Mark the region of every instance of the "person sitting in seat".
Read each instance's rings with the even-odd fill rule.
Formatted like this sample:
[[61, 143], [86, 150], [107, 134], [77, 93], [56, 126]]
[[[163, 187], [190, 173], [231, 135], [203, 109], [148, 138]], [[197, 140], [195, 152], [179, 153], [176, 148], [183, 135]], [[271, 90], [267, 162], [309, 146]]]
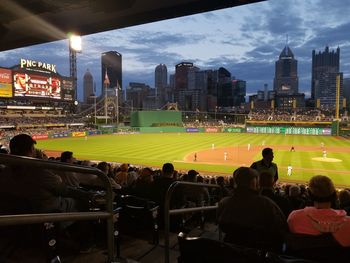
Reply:
[[[16, 165], [5, 168], [4, 175], [1, 177], [0, 188], [1, 193], [7, 193], [12, 196], [25, 199], [30, 203], [33, 208], [34, 212], [64, 212], [83, 211], [88, 209], [89, 200], [94, 196], [90, 193], [66, 186], [60, 177], [48, 170], [37, 167], [33, 167], [29, 169], [27, 165], [22, 165], [20, 162]], [[31, 157], [35, 157], [35, 147], [36, 141], [30, 136], [26, 134], [20, 134], [13, 137], [10, 142], [10, 151], [12, 155]]]
[[237, 187], [233, 196], [222, 199], [219, 203], [217, 211], [217, 218], [220, 227], [226, 235], [224, 241], [250, 247], [272, 249], [277, 251], [281, 250], [284, 237], [287, 231], [286, 219], [279, 207], [273, 201], [266, 197], [259, 195], [259, 175], [257, 171], [251, 168], [245, 167], [240, 167], [234, 172], [234, 176]]
[[298, 210], [293, 211], [289, 216], [287, 221], [289, 226], [290, 232], [300, 234], [314, 235], [315, 236], [325, 234], [331, 234], [340, 245], [344, 247], [350, 247], [350, 217], [348, 217], [345, 210], [336, 210], [331, 208], [332, 203], [337, 197], [336, 189], [331, 179], [326, 176], [318, 175], [313, 177], [312, 177], [309, 183], [309, 193], [310, 197], [313, 201], [313, 206]]
[[[193, 206], [201, 206], [206, 202], [206, 204], [209, 200], [209, 193], [207, 188], [205, 187], [196, 187], [187, 185], [183, 185], [185, 186], [182, 186], [182, 192], [184, 196], [184, 201], [186, 201], [187, 206], [192, 206], [191, 204], [193, 204]], [[189, 170], [187, 174], [187, 179], [186, 181], [194, 183], [197, 183], [197, 178], [198, 172], [194, 170]]]

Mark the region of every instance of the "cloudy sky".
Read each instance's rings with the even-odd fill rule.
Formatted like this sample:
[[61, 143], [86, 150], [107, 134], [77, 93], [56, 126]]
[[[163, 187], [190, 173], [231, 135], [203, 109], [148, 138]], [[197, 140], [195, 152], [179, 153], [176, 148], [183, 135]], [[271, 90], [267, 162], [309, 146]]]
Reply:
[[[327, 44], [332, 50], [340, 46], [341, 52], [341, 70], [346, 78], [350, 76], [350, 0], [271, 0], [265, 2], [173, 19], [85, 36], [82, 38], [83, 52], [78, 55], [78, 95], [82, 99], [82, 78], [88, 68], [93, 75], [99, 94], [101, 79], [101, 67], [100, 56], [102, 52], [113, 50], [117, 51], [123, 55], [123, 89], [127, 86], [129, 82], [144, 82], [154, 87], [154, 68], [160, 63], [166, 64], [168, 68], [168, 73], [173, 73], [176, 64], [182, 61], [190, 61], [202, 69], [216, 69], [220, 67], [225, 67], [238, 79], [247, 80], [247, 93], [251, 94], [262, 88], [266, 82], [271, 90], [274, 74], [274, 64], [286, 43], [286, 39], [288, 34], [288, 43], [298, 61], [299, 90], [309, 96], [310, 92], [311, 72], [311, 53], [313, 49], [319, 51], [324, 49]], [[58, 72], [62, 75], [69, 76], [68, 40], [8, 51], [0, 53], [0, 66], [9, 67], [19, 63], [20, 58], [24, 58], [56, 64]]]

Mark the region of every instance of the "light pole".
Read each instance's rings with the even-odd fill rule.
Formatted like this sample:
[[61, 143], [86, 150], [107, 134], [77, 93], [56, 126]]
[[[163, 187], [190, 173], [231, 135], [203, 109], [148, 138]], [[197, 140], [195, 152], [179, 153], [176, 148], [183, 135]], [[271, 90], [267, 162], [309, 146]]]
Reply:
[[110, 83], [107, 72], [107, 68], [106, 67], [105, 74], [104, 84], [105, 92], [105, 121], [106, 125], [108, 123], [107, 119], [108, 119], [107, 101], [107, 91], [108, 87], [110, 84]]
[[116, 118], [117, 128], [119, 125], [119, 84], [117, 81], [117, 87], [115, 88], [116, 96]]
[[81, 52], [82, 50], [82, 48], [81, 37], [73, 34], [69, 34], [69, 52], [70, 72], [70, 77], [72, 78], [73, 82], [73, 87], [75, 94], [75, 98], [73, 99], [77, 99], [77, 52]]
[[96, 97], [97, 99], [96, 94], [94, 94], [94, 122], [96, 127], [97, 123], [97, 110], [96, 99]]

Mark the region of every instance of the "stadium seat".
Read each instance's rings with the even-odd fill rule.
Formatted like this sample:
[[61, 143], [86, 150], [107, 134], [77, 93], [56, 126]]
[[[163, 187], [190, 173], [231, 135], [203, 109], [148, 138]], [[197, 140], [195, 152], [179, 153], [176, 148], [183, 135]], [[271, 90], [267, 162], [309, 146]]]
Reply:
[[[54, 223], [47, 222], [42, 224], [21, 225], [9, 226], [4, 226], [0, 227], [0, 262], [49, 262], [56, 263], [61, 262], [57, 249], [57, 229]], [[7, 194], [0, 193], [0, 215], [9, 215], [28, 214], [32, 212], [31, 207], [26, 200]]]
[[331, 234], [325, 234], [317, 236], [312, 235], [296, 234], [291, 233], [287, 235], [286, 242], [286, 254], [312, 260], [322, 263], [330, 262], [335, 263], [341, 263], [350, 262], [350, 248], [345, 248], [340, 246], [336, 241]]
[[147, 232], [151, 231], [152, 235], [152, 244], [159, 244], [158, 225], [157, 221], [158, 211], [158, 206], [153, 202], [145, 199], [130, 195], [126, 195], [121, 197], [121, 204], [122, 210], [120, 214], [120, 228], [122, 232], [126, 232], [135, 234], [138, 233]]
[[198, 237], [186, 237], [184, 233], [180, 232], [178, 236], [178, 239], [180, 251], [180, 255], [178, 259], [178, 263], [210, 263], [214, 262], [227, 263], [257, 263], [264, 262], [264, 254], [262, 251], [255, 249], [242, 247], [231, 244], [226, 243], [216, 240], [206, 238]]

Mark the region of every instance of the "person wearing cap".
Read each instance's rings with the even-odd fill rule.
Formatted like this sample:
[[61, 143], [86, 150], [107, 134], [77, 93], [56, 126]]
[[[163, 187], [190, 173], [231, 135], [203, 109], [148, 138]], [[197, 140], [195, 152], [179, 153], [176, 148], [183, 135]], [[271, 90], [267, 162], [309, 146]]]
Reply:
[[219, 226], [225, 234], [225, 241], [245, 246], [259, 248], [265, 248], [271, 250], [280, 251], [282, 247], [284, 236], [288, 229], [285, 217], [280, 209], [273, 201], [266, 197], [259, 195], [259, 175], [257, 171], [251, 168], [245, 167], [241, 167], [233, 172], [235, 182], [237, 186], [233, 196], [222, 199], [219, 203], [217, 211], [217, 217]]
[[278, 180], [278, 170], [277, 165], [273, 162], [274, 156], [273, 149], [269, 148], [264, 148], [262, 151], [262, 157], [264, 158], [259, 161], [254, 162], [250, 167], [256, 170], [260, 173], [264, 172], [268, 172], [272, 174], [275, 182]]
[[332, 181], [328, 176], [318, 175], [311, 178], [309, 184], [309, 193], [310, 197], [313, 202], [313, 206], [298, 210], [293, 211], [289, 216], [287, 221], [289, 226], [290, 232], [294, 233], [318, 236], [324, 234], [331, 234], [340, 245], [344, 247], [350, 247], [350, 217], [347, 215], [345, 210], [336, 210], [331, 208], [332, 204], [337, 198], [336, 190]]

